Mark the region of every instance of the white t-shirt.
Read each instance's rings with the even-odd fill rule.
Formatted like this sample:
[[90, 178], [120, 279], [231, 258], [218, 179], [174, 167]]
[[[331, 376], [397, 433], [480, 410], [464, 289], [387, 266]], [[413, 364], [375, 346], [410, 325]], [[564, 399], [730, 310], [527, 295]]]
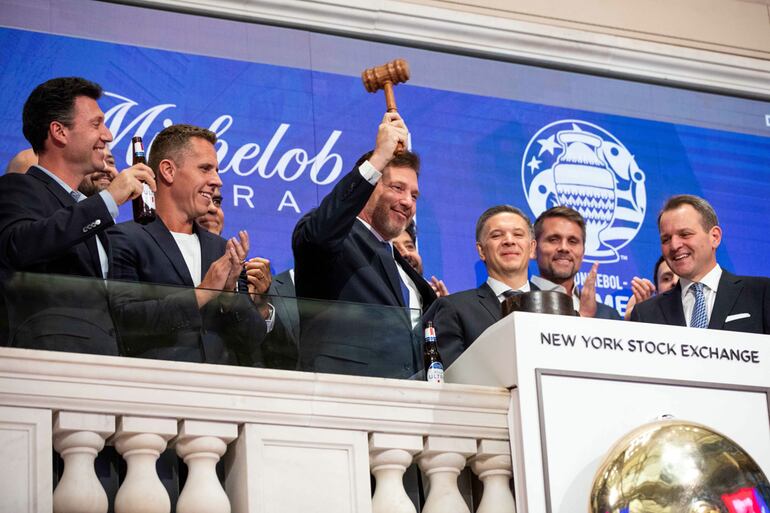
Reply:
[[171, 232], [181, 252], [190, 273], [194, 287], [200, 285], [202, 279], [201, 272], [202, 265], [201, 260], [201, 252], [200, 243], [197, 234], [188, 234]]

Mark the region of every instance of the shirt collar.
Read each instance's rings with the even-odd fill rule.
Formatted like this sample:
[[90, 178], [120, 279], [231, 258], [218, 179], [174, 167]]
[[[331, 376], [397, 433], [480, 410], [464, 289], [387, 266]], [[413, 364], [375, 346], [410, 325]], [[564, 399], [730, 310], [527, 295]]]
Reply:
[[68, 185], [60, 178], [56, 175], [50, 171], [36, 163], [35, 167], [42, 171], [56, 182], [62, 187], [63, 187], [68, 194], [71, 194], [74, 190]]
[[376, 237], [378, 241], [385, 243], [391, 244], [390, 241], [386, 240], [368, 223], [358, 216], [357, 218], [375, 237]]
[[[710, 291], [716, 292], [722, 273], [722, 268], [718, 264], [702, 278], [699, 282], [705, 285]], [[680, 277], [680, 281], [682, 294], [683, 298], [689, 291], [694, 282], [685, 278]]]
[[[566, 288], [561, 285], [556, 284], [540, 276], [535, 275], [530, 277], [530, 281], [536, 285], [540, 290], [549, 291], [557, 291], [566, 294]], [[576, 286], [573, 286], [573, 296], [579, 298], [579, 294]]]
[[[487, 282], [486, 282], [498, 298], [505, 292], [512, 289], [508, 285], [502, 282], [491, 277], [488, 277]], [[515, 290], [522, 292], [528, 292], [531, 290], [529, 281], [526, 281], [523, 286]]]

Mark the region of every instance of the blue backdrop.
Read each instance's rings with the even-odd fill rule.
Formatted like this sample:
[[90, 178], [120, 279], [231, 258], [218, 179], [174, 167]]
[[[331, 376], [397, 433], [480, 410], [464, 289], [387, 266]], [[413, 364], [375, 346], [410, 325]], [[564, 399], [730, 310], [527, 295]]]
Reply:
[[[452, 292], [472, 287], [485, 278], [474, 247], [474, 226], [479, 213], [493, 204], [511, 203], [535, 216], [554, 202], [574, 204], [591, 221], [586, 261], [601, 261], [598, 292], [606, 303], [624, 310], [629, 280], [636, 275], [648, 276], [660, 250], [655, 218], [661, 203], [671, 194], [686, 192], [705, 196], [716, 208], [726, 234], [718, 256], [722, 266], [741, 274], [767, 274], [770, 246], [765, 221], [770, 213], [770, 139], [754, 135], [594, 112], [403, 84], [395, 88], [400, 110], [410, 128], [414, 147], [423, 160], [417, 218], [420, 248], [427, 272], [444, 278]], [[363, 152], [371, 148], [384, 105], [382, 96], [365, 93], [359, 78], [311, 70], [209, 57], [10, 29], [0, 29], [2, 102], [0, 108], [0, 161], [28, 146], [21, 134], [21, 111], [24, 100], [35, 85], [54, 76], [82, 75], [101, 84], [107, 93], [101, 104], [114, 137], [113, 150], [121, 168], [128, 164], [130, 137], [141, 134], [147, 143], [169, 123], [191, 123], [211, 128], [219, 134], [218, 153], [224, 189], [225, 235], [247, 228], [252, 238], [252, 254], [271, 258], [275, 272], [291, 267], [290, 233], [301, 215], [314, 207]], [[130, 217], [130, 208], [121, 209], [122, 220]]]

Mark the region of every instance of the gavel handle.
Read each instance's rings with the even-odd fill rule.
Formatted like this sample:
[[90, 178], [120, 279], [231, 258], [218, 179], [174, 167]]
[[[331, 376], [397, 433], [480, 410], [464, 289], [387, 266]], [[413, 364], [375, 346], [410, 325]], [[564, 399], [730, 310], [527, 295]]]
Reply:
[[[394, 95], [393, 90], [393, 86], [391, 81], [386, 81], [383, 85], [383, 91], [384, 89], [387, 111], [388, 112], [397, 112], [396, 104]], [[396, 154], [400, 154], [404, 152], [405, 148], [403, 143], [399, 142], [394, 152]]]

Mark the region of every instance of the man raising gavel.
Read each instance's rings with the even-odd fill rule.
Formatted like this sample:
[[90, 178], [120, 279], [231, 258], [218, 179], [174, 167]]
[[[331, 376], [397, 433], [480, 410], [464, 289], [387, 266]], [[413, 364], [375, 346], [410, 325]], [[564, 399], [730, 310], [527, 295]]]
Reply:
[[301, 330], [301, 369], [324, 372], [391, 377], [407, 377], [417, 372], [412, 325], [403, 308], [426, 309], [436, 297], [430, 286], [393, 248], [391, 240], [402, 232], [415, 213], [418, 194], [419, 157], [410, 151], [396, 153], [397, 145], [406, 143], [408, 135], [407, 127], [397, 112], [387, 112], [378, 128], [374, 150], [362, 156], [351, 171], [339, 181], [318, 207], [301, 218], [292, 234], [297, 297], [371, 304], [401, 308], [361, 310], [363, 318], [351, 319], [350, 310], [342, 311], [344, 305], [316, 305], [312, 308], [300, 308]]

